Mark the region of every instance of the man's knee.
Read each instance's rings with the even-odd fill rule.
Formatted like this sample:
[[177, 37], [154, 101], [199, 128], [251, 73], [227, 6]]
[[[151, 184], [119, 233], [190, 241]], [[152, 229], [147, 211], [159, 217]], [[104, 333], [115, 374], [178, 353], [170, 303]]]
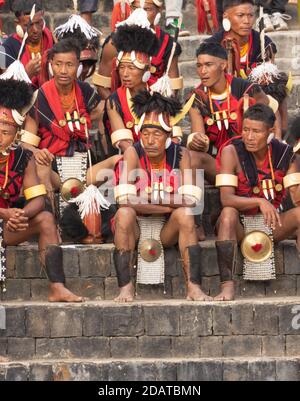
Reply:
[[222, 226], [222, 228], [227, 227], [225, 228], [235, 227], [237, 226], [239, 219], [239, 214], [237, 210], [233, 208], [229, 207], [225, 207], [222, 211], [219, 220], [219, 227]]
[[39, 225], [40, 231], [41, 232], [47, 232], [48, 234], [51, 232], [56, 232], [56, 227], [55, 220], [53, 214], [47, 211], [41, 211], [35, 218], [35, 223]]
[[116, 226], [120, 227], [125, 228], [132, 226], [132, 224], [135, 224], [136, 220], [136, 213], [134, 209], [130, 207], [122, 207], [118, 209], [118, 210], [115, 217], [115, 222]]
[[195, 226], [194, 217], [195, 216], [191, 214], [191, 212], [190, 208], [182, 207], [180, 207], [173, 211], [172, 215], [173, 217], [179, 225], [180, 228], [191, 228]]

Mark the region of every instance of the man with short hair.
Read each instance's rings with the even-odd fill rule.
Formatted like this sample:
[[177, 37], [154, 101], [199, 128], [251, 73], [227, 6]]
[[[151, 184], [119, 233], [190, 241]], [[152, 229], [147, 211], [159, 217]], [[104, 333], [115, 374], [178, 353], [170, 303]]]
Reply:
[[192, 107], [189, 112], [191, 121], [191, 133], [188, 138], [187, 146], [192, 151], [191, 156], [193, 168], [204, 168], [206, 178], [213, 184], [215, 176], [215, 157], [219, 149], [228, 139], [239, 134], [242, 114], [245, 106], [258, 102], [267, 104], [271, 101], [263, 92], [258, 85], [254, 85], [247, 81], [233, 76], [225, 72], [227, 67], [227, 52], [220, 44], [203, 42], [197, 50], [197, 71], [201, 80], [201, 84], [191, 92], [197, 94]]
[[[218, 235], [216, 243], [218, 263], [220, 272], [221, 286], [221, 293], [214, 299], [224, 301], [234, 299], [233, 268], [235, 264], [237, 242], [241, 241], [245, 237], [244, 228], [240, 221], [240, 214], [256, 217], [262, 214], [265, 226], [273, 229], [273, 237], [275, 242], [281, 241], [292, 235], [297, 235], [297, 247], [300, 252], [300, 238], [299, 234], [300, 214], [300, 183], [297, 165], [293, 150], [290, 146], [273, 138], [273, 129], [275, 121], [275, 115], [269, 107], [261, 104], [257, 104], [248, 109], [244, 116], [241, 138], [232, 139], [223, 149], [219, 156], [219, 173], [216, 178], [216, 184], [220, 188], [221, 200], [223, 207], [217, 226]], [[286, 194], [286, 190], [290, 193], [291, 199], [296, 207], [283, 213], [278, 212]], [[252, 244], [253, 253], [259, 252], [263, 245], [259, 242]]]
[[[262, 55], [261, 42], [259, 33], [252, 28], [255, 21], [255, 4], [253, 0], [223, 0], [223, 29], [206, 40], [208, 42], [218, 42], [229, 51], [230, 57], [230, 63], [227, 70], [234, 75], [246, 79], [250, 72], [257, 64], [262, 62]], [[265, 36], [265, 41], [266, 59], [263, 61], [273, 60], [277, 51], [276, 46], [268, 36]]]
[[46, 26], [44, 18], [43, 19], [44, 12], [40, 7], [36, 5], [35, 10], [35, 14], [31, 22], [30, 19], [31, 8], [27, 6], [26, 2], [19, 0], [14, 3], [14, 7], [16, 32], [8, 37], [3, 43], [6, 54], [6, 68], [16, 60], [20, 51], [23, 38], [26, 32], [28, 33], [28, 37], [20, 58], [21, 61], [24, 66], [27, 73], [33, 84], [38, 88], [42, 83], [42, 79], [41, 74], [43, 66], [46, 64], [46, 53], [53, 45], [53, 39], [51, 31]]
[[101, 98], [90, 85], [77, 79], [81, 72], [80, 61], [80, 48], [71, 37], [60, 41], [54, 45], [49, 54], [50, 64], [53, 74], [53, 78], [42, 86], [39, 91], [36, 104], [26, 122], [25, 133], [22, 137], [22, 141], [33, 151], [38, 167], [38, 173], [41, 180], [46, 186], [50, 198], [53, 202], [53, 190], [58, 189], [60, 185], [60, 180], [58, 176], [52, 169], [52, 163], [56, 156], [69, 157], [84, 155], [90, 147], [90, 143], [85, 131], [91, 127], [91, 121], [99, 119], [99, 105]]

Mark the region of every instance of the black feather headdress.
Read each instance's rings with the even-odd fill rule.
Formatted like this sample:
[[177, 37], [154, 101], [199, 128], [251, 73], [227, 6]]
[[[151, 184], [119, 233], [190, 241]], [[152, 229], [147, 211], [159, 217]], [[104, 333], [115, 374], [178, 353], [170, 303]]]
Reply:
[[8, 109], [14, 109], [20, 112], [21, 111], [28, 106], [29, 106], [32, 100], [33, 90], [31, 86], [25, 82], [12, 79], [4, 80], [0, 78], [0, 106], [4, 107]]
[[156, 54], [159, 48], [159, 43], [157, 38], [155, 34], [149, 29], [133, 25], [129, 26], [127, 25], [123, 25], [118, 28], [116, 32], [112, 33], [112, 41], [118, 52], [122, 51], [127, 52], [135, 51], [139, 52], [152, 56]]
[[136, 115], [140, 118], [144, 113], [146, 114], [152, 112], [163, 113], [167, 114], [172, 117], [176, 117], [175, 116], [182, 111], [182, 106], [179, 100], [174, 96], [170, 97], [166, 97], [157, 92], [151, 93], [147, 91], [140, 91], [137, 95], [133, 97], [133, 110]]

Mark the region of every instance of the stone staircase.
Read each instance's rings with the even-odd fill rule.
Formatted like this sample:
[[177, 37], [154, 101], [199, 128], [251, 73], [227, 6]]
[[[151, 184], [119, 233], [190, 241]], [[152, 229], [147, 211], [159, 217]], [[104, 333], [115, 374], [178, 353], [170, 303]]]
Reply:
[[[137, 300], [132, 304], [118, 305], [112, 301], [118, 292], [116, 275], [112, 257], [113, 244], [106, 244], [96, 247], [65, 245], [63, 249], [64, 265], [68, 287], [77, 293], [89, 298], [87, 302], [80, 304], [47, 303], [47, 280], [39, 265], [37, 247], [31, 244], [8, 248], [7, 292], [1, 295], [0, 310], [0, 380], [85, 380], [125, 380], [181, 381], [224, 380], [300, 380], [300, 267], [294, 240], [288, 240], [276, 247], [276, 267], [277, 279], [269, 282], [245, 282], [242, 278], [242, 263], [240, 255], [235, 274], [237, 299], [232, 302], [189, 302], [185, 300], [185, 287], [179, 255], [175, 248], [166, 252], [167, 263], [165, 286], [137, 286]], [[209, 238], [200, 244], [203, 249], [203, 289], [213, 296], [218, 293], [219, 279], [211, 218], [220, 210], [218, 191], [208, 186], [205, 196], [205, 207], [203, 220]], [[298, 30], [271, 34], [279, 49], [277, 57], [280, 67], [292, 71], [295, 76], [294, 89], [289, 101], [290, 116], [297, 114], [300, 78], [299, 69], [295, 64], [300, 56], [300, 36]], [[195, 35], [181, 40], [183, 48], [180, 67], [189, 89], [195, 85], [195, 50], [204, 36]], [[73, 0], [61, 0], [45, 3], [46, 17], [55, 26], [73, 11]], [[95, 17], [96, 25], [107, 31], [112, 0], [103, 0]], [[184, 14], [188, 22], [195, 20], [192, 0], [185, 2]], [[3, 8], [5, 29], [11, 31], [13, 17]], [[195, 33], [195, 29], [185, 25]]]

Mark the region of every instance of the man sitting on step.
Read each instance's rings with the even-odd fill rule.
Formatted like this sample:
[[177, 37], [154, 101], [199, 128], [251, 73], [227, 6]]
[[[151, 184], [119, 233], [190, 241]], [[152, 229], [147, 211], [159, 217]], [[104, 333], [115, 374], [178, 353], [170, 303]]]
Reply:
[[[54, 45], [49, 54], [51, 69], [54, 77], [40, 88], [35, 106], [26, 120], [25, 131], [22, 136], [22, 143], [33, 152], [38, 168], [38, 174], [41, 182], [45, 184], [49, 198], [54, 206], [54, 198], [53, 191], [60, 188], [60, 177], [52, 168], [56, 156], [67, 157], [81, 156], [86, 155], [90, 143], [87, 131], [91, 126], [91, 121], [99, 119], [100, 112], [99, 105], [101, 98], [89, 84], [78, 80], [82, 70], [80, 63], [80, 49], [71, 37], [60, 41]], [[86, 170], [81, 174], [86, 177]]]
[[[221, 200], [223, 209], [217, 224], [218, 237], [216, 242], [217, 256], [221, 281], [221, 292], [214, 300], [234, 300], [233, 270], [235, 263], [237, 242], [241, 241], [245, 235], [244, 228], [241, 222], [241, 215], [245, 216], [243, 222], [249, 215], [257, 219], [262, 215], [262, 225], [266, 226], [273, 230], [273, 238], [275, 242], [281, 241], [292, 235], [297, 235], [297, 247], [300, 252], [300, 238], [299, 234], [300, 214], [300, 178], [293, 150], [290, 146], [274, 138], [273, 131], [275, 116], [270, 107], [260, 104], [256, 104], [248, 109], [244, 116], [242, 132], [241, 137], [233, 139], [222, 149], [219, 155], [219, 173], [216, 178], [216, 185], [220, 188]], [[287, 188], [293, 202], [296, 207], [281, 214], [281, 204], [286, 195]], [[257, 255], [264, 250], [262, 243], [254, 241], [250, 247], [252, 254]]]
[[[196, 96], [193, 106], [190, 110], [191, 128], [191, 133], [188, 138], [187, 146], [191, 151], [192, 168], [203, 168], [205, 172], [205, 177], [210, 183], [214, 183], [215, 173], [215, 157], [220, 147], [231, 137], [238, 135], [240, 129], [242, 116], [245, 109], [255, 102], [273, 105], [275, 111], [278, 106], [277, 102], [271, 97], [267, 97], [257, 84], [252, 84], [248, 81], [233, 76], [225, 72], [227, 65], [227, 52], [219, 43], [207, 43], [203, 42], [196, 51], [197, 59], [197, 71], [201, 80], [201, 84], [196, 89], [192, 91]], [[276, 136], [280, 137], [280, 130], [276, 129]]]
[[[0, 282], [5, 290], [5, 276], [6, 266], [5, 246], [10, 245], [14, 246], [22, 243], [37, 235], [39, 239], [39, 250], [41, 261], [45, 268], [50, 284], [50, 289], [48, 299], [53, 302], [81, 302], [82, 298], [75, 295], [64, 286], [65, 279], [63, 268], [62, 248], [55, 246], [47, 249], [48, 245], [57, 245], [59, 240], [54, 219], [52, 214], [44, 210], [44, 196], [46, 192], [44, 185], [40, 184], [32, 152], [19, 145], [21, 127], [24, 122], [27, 112], [33, 104], [32, 88], [22, 80], [5, 79], [1, 75], [0, 80], [0, 203]], [[15, 204], [19, 199], [23, 189], [26, 202], [24, 208], [16, 208]]]
[[[206, 40], [208, 42], [218, 42], [228, 50], [230, 55], [228, 68], [228, 72], [236, 76], [246, 79], [251, 71], [255, 66], [263, 61], [262, 54], [260, 34], [252, 28], [255, 20], [255, 8], [253, 0], [223, 0], [223, 29]], [[277, 50], [275, 45], [269, 37], [265, 36], [266, 61], [270, 60], [274, 61]]]
[[141, 136], [139, 141], [125, 151], [123, 160], [124, 164], [118, 185], [115, 189], [115, 197], [120, 206], [115, 217], [115, 245], [114, 260], [116, 268], [120, 293], [116, 300], [118, 302], [129, 302], [134, 300], [134, 287], [131, 281], [133, 271], [135, 247], [140, 234], [139, 227], [137, 223], [138, 216], [165, 216], [166, 221], [160, 233], [161, 246], [170, 247], [178, 242], [183, 262], [187, 286], [187, 300], [207, 300], [211, 299], [201, 291], [201, 249], [198, 244], [194, 221], [194, 217], [191, 212], [191, 207], [201, 199], [201, 189], [193, 184], [191, 175], [185, 175], [185, 170], [190, 170], [190, 153], [179, 145], [172, 142], [170, 137], [172, 126], [182, 118], [181, 106], [177, 98], [167, 98], [156, 92], [152, 94], [144, 90], [133, 98], [133, 109], [140, 120], [141, 128]]

